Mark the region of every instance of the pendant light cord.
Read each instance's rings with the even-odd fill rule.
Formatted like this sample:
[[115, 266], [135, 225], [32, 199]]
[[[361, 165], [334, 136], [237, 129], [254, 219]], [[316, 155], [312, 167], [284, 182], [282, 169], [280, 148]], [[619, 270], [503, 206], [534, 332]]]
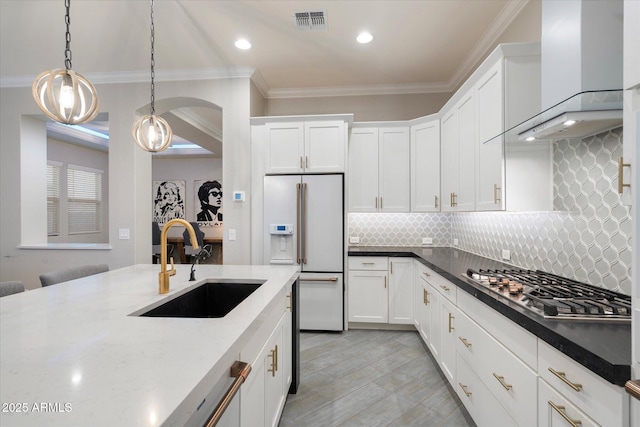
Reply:
[[154, 0], [151, 0], [151, 24], [150, 28], [151, 32], [151, 39], [150, 37], [151, 43], [151, 92], [150, 113], [153, 117], [155, 114], [155, 93], [154, 82], [155, 72], [154, 67], [155, 69], [154, 48], [154, 38], [155, 34], [154, 25]]
[[66, 70], [70, 70], [72, 67], [72, 55], [70, 47], [71, 40], [70, 29], [70, 0], [65, 0], [65, 12], [66, 34], [65, 63]]

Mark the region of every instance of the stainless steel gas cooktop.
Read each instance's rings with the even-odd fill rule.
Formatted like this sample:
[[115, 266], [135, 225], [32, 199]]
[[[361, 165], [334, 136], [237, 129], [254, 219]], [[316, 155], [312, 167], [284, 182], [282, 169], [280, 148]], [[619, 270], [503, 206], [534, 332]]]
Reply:
[[631, 322], [631, 296], [583, 283], [545, 272], [528, 270], [482, 270], [476, 271], [469, 268], [465, 277], [471, 282], [480, 285], [509, 300], [517, 303], [531, 311], [548, 319], [567, 320], [579, 320]]

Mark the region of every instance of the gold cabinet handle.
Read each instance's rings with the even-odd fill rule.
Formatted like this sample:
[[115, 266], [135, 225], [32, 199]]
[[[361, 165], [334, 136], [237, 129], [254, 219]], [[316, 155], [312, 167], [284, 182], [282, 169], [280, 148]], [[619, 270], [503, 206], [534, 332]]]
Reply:
[[291, 312], [293, 311], [292, 302], [292, 294], [290, 291], [287, 296], [288, 300], [288, 304], [286, 308]]
[[272, 373], [272, 377], [276, 377], [275, 376], [277, 369], [277, 344], [275, 348], [276, 349], [270, 350], [270, 354], [268, 355], [271, 359], [270, 369], [269, 367], [267, 371]]
[[279, 369], [279, 354], [278, 345], [276, 345], [275, 348], [275, 370], [278, 371]]
[[452, 324], [452, 320], [456, 318], [450, 313], [448, 315], [448, 332], [450, 333], [455, 329]]
[[454, 193], [450, 193], [450, 207], [454, 207]]
[[308, 169], [309, 167], [309, 163], [308, 156], [305, 156], [305, 168]]
[[373, 265], [376, 263], [372, 262], [363, 262], [360, 264], [365, 265]]
[[463, 383], [459, 383], [459, 385], [467, 397], [471, 396], [472, 394], [473, 393], [467, 390], [467, 386], [462, 384]]
[[450, 290], [450, 288], [444, 285], [439, 286], [446, 292], [449, 292]]
[[510, 390], [513, 388], [512, 385], [506, 384], [504, 380], [504, 376], [499, 376], [495, 373], [493, 373], [493, 375], [500, 383], [506, 390]]
[[555, 410], [573, 427], [577, 427], [581, 425], [582, 424], [580, 420], [576, 420], [572, 419], [567, 415], [565, 410], [565, 406], [557, 405], [550, 400], [549, 399], [548, 404]]
[[494, 184], [494, 203], [497, 204], [500, 202], [501, 202], [501, 188], [497, 185], [499, 184]]
[[300, 169], [303, 169], [303, 158], [304, 157], [300, 156]]
[[434, 202], [435, 202], [434, 205], [435, 208], [438, 208], [438, 196], [436, 195], [437, 196], [433, 196], [435, 197]]
[[429, 292], [426, 290], [424, 290], [424, 291], [426, 295], [426, 303], [424, 304], [428, 305], [430, 303], [429, 298]]
[[459, 336], [459, 340], [466, 346], [464, 347], [470, 348], [472, 345], [466, 338], [460, 337]]
[[391, 261], [390, 264], [390, 274], [393, 274], [393, 261]]
[[380, 208], [382, 211], [383, 207], [383, 198], [381, 195], [380, 200]]
[[423, 304], [426, 305], [427, 305], [427, 292], [424, 288], [423, 290]]
[[550, 367], [549, 366], [548, 370], [557, 377], [570, 387], [575, 391], [580, 392], [583, 386], [580, 384], [569, 381], [566, 377], [565, 372], [561, 372], [557, 371]]
[[623, 193], [623, 188], [626, 187], [631, 187], [631, 184], [625, 184], [623, 181], [623, 168], [625, 167], [629, 167], [632, 165], [629, 163], [624, 163], [624, 161], [623, 157], [619, 157], [618, 162], [618, 193]]
[[387, 286], [387, 278], [388, 277], [384, 276], [384, 287], [386, 290]]
[[430, 274], [427, 272], [423, 272], [423, 273], [426, 277], [430, 277]]
[[375, 197], [375, 208], [377, 211], [378, 207], [378, 197]]

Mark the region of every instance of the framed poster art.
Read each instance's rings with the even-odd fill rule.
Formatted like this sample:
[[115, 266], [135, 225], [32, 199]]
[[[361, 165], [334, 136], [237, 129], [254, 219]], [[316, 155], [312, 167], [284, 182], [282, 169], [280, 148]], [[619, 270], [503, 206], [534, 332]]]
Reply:
[[221, 227], [223, 224], [223, 216], [222, 201], [223, 197], [222, 188], [222, 179], [212, 179], [210, 180], [194, 180], [194, 195], [195, 193], [194, 209], [197, 223], [201, 226], [210, 227]]
[[185, 192], [185, 181], [153, 181], [153, 221], [157, 222], [161, 225], [173, 219], [185, 219], [185, 206], [184, 202]]

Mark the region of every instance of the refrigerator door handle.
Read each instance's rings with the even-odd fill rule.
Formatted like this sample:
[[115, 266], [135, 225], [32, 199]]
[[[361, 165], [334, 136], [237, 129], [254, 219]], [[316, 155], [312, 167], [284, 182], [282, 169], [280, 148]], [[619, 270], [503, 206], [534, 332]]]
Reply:
[[300, 246], [301, 220], [300, 216], [301, 204], [301, 184], [297, 182], [296, 187], [296, 226], [297, 230], [296, 243], [296, 254], [297, 264], [301, 264], [300, 250]]
[[307, 222], [306, 218], [307, 214], [306, 213], [307, 205], [306, 201], [307, 197], [307, 183], [302, 183], [302, 202], [301, 217], [302, 225], [301, 229], [300, 236], [302, 251], [302, 264], [307, 264], [306, 253], [306, 228]]

